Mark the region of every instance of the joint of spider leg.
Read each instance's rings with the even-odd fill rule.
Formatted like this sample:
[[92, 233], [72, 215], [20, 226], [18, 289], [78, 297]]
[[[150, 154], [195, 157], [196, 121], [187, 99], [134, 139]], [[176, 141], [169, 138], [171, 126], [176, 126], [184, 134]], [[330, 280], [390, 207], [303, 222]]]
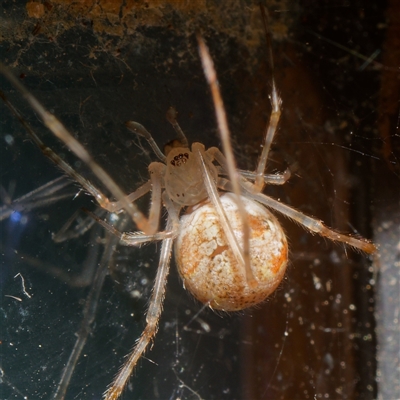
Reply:
[[376, 253], [377, 247], [371, 242], [360, 237], [356, 237], [351, 235], [342, 234], [333, 230], [329, 228], [321, 221], [317, 221], [314, 225], [314, 227], [310, 226], [309, 225], [309, 229], [313, 232], [317, 233], [330, 239], [334, 241], [338, 241], [370, 254]]
[[178, 136], [178, 140], [182, 145], [182, 147], [189, 147], [189, 143], [187, 138], [177, 121], [177, 117], [178, 113], [174, 107], [170, 107], [167, 112], [166, 114], [166, 118], [168, 121], [172, 126], [176, 132]]
[[108, 208], [110, 204], [109, 200], [100, 193], [99, 192], [95, 194], [95, 198], [99, 205], [104, 208], [106, 209]]
[[273, 113], [279, 113], [280, 115], [280, 108], [282, 104], [282, 100], [279, 95], [277, 90], [275, 81], [276, 80], [272, 79], [272, 89], [270, 97], [272, 108]]
[[290, 179], [291, 175], [291, 170], [288, 168], [286, 168], [282, 175], [283, 177], [283, 183], [287, 182]]
[[163, 162], [165, 162], [166, 158], [158, 146], [150, 133], [144, 127], [144, 126], [134, 121], [127, 121], [125, 124], [127, 128], [133, 132], [137, 135], [143, 137], [147, 140], [157, 157]]
[[52, 161], [56, 163], [58, 162], [59, 158], [59, 157], [55, 155], [53, 151], [48, 147], [42, 144], [38, 144], [39, 147], [43, 154], [47, 157]]
[[166, 113], [166, 117], [168, 121], [171, 125], [174, 125], [177, 121], [177, 115], [178, 115], [177, 111], [174, 107], [170, 106]]
[[147, 138], [151, 137], [151, 134], [146, 130], [144, 126], [134, 121], [127, 121], [126, 123], [125, 121], [125, 126], [130, 130], [136, 134], [136, 135], [141, 136], [147, 139]]

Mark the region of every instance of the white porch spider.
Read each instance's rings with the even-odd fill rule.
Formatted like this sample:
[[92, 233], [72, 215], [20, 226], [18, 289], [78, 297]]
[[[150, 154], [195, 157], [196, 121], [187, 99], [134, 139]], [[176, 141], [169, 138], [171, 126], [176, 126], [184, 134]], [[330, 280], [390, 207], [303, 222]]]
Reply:
[[[179, 139], [168, 148], [164, 155], [144, 127], [134, 122], [128, 122], [127, 127], [147, 139], [161, 162], [150, 163], [150, 180], [131, 194], [125, 195], [109, 175], [96, 163], [82, 145], [2, 66], [2, 71], [21, 92], [52, 132], [60, 139], [82, 160], [86, 163], [117, 200], [112, 202], [87, 180], [76, 172], [43, 143], [37, 136], [31, 133], [32, 138], [45, 154], [96, 199], [99, 205], [110, 212], [124, 210], [129, 214], [141, 232], [137, 233], [119, 233], [102, 221], [104, 227], [119, 237], [122, 244], [135, 245], [150, 241], [162, 240], [161, 252], [157, 274], [146, 320], [147, 326], [112, 384], [105, 394], [105, 399], [110, 400], [119, 398], [137, 362], [156, 333], [161, 311], [173, 242], [176, 238], [175, 256], [185, 286], [200, 300], [211, 307], [228, 311], [244, 309], [263, 300], [278, 286], [284, 275], [288, 252], [286, 239], [276, 218], [258, 203], [278, 211], [314, 232], [333, 240], [342, 242], [371, 254], [376, 248], [371, 242], [338, 233], [324, 226], [322, 222], [306, 215], [261, 193], [266, 184], [284, 184], [289, 177], [288, 172], [281, 175], [266, 175], [265, 171], [270, 147], [276, 131], [280, 116], [280, 100], [273, 80], [271, 100], [273, 109], [265, 135], [263, 150], [255, 172], [237, 170], [234, 163], [224, 108], [211, 58], [201, 37], [199, 43], [203, 67], [212, 92], [220, 132], [224, 148], [224, 154], [216, 148], [205, 149], [201, 143], [194, 143], [190, 151], [187, 139], [178, 125], [174, 111], [170, 110], [167, 115], [169, 121], [177, 131]], [[132, 202], [150, 191], [152, 195], [149, 217], [145, 217]], [[168, 218], [165, 231], [158, 231], [162, 203], [167, 208]], [[188, 206], [188, 213], [179, 219], [180, 210]], [[217, 189], [234, 193], [220, 196]], [[256, 243], [260, 237], [268, 241], [261, 244]], [[254, 250], [260, 246], [263, 251], [258, 253]], [[206, 256], [213, 260], [204, 261]]]

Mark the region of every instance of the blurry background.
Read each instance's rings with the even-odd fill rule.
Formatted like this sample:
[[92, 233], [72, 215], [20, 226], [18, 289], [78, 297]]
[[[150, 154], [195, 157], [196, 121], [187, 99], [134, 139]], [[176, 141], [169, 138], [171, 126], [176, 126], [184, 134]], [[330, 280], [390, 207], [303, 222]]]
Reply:
[[[288, 235], [291, 254], [286, 280], [263, 305], [240, 313], [223, 314], [204, 309], [182, 287], [173, 261], [159, 330], [152, 349], [138, 364], [124, 398], [153, 399], [299, 399], [330, 398], [352, 399], [395, 398], [400, 396], [398, 323], [399, 211], [399, 154], [398, 111], [399, 87], [398, 13], [395, 2], [376, 5], [366, 1], [268, 1], [275, 67], [274, 76], [283, 101], [282, 119], [268, 166], [269, 173], [291, 169], [292, 177], [284, 187], [267, 187], [266, 193], [324, 221], [329, 227], [370, 238], [381, 245], [378, 260], [311, 234], [278, 215]], [[179, 112], [179, 122], [191, 142], [200, 141], [207, 146], [220, 145], [211, 97], [202, 72], [194, 34], [199, 29], [211, 49], [228, 115], [239, 168], [254, 169], [270, 111], [269, 93], [272, 73], [258, 2], [247, 1], [211, 2], [121, 2], [107, 1], [67, 2], [59, 0], [38, 2], [2, 1], [0, 57], [51, 112], [58, 116], [127, 193], [148, 179], [147, 165], [156, 158], [147, 144], [132, 135], [123, 124], [132, 119], [146, 126], [161, 147], [175, 136], [164, 114], [172, 104]], [[104, 248], [103, 231], [98, 227], [76, 239], [55, 245], [51, 236], [82, 206], [96, 208], [85, 194], [1, 221], [1, 399], [50, 399], [75, 342], [90, 281]], [[111, 276], [105, 280], [94, 325], [70, 384], [66, 399], [99, 399], [144, 327], [147, 304], [158, 261], [159, 244], [130, 249], [119, 247], [110, 261]], [[60, 172], [29, 141], [23, 128], [2, 103], [1, 108], [1, 181], [4, 201], [14, 199], [60, 176]], [[2, 78], [0, 87], [44, 141], [85, 176], [99, 184], [88, 169], [57, 142], [10, 84]], [[138, 203], [146, 212], [149, 197]], [[87, 280], [79, 277], [82, 270], [89, 271]], [[80, 189], [72, 184], [67, 190], [78, 193]], [[30, 297], [23, 293], [21, 275]]]

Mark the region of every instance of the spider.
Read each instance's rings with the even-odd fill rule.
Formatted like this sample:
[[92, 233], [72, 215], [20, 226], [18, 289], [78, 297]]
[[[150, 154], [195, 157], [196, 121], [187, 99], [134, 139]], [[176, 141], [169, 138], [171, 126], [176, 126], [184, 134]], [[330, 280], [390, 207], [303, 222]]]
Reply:
[[[284, 276], [288, 258], [288, 247], [285, 235], [277, 219], [265, 206], [290, 218], [310, 231], [370, 253], [376, 252], [376, 248], [371, 242], [339, 233], [327, 227], [319, 220], [304, 214], [262, 193], [267, 184], [283, 184], [291, 177], [289, 172], [275, 175], [265, 174], [270, 147], [276, 133], [281, 113], [281, 101], [273, 78], [271, 95], [272, 111], [269, 123], [266, 129], [262, 153], [254, 172], [238, 170], [235, 165], [226, 116], [211, 56], [203, 39], [199, 36], [199, 49], [205, 75], [212, 92], [218, 126], [223, 146], [223, 153], [216, 147], [206, 148], [200, 143], [189, 144], [177, 121], [176, 111], [171, 108], [167, 113], [167, 118], [177, 132], [178, 139], [169, 144], [162, 153], [150, 133], [139, 122], [127, 121], [127, 128], [147, 140], [160, 161], [149, 164], [150, 179], [133, 193], [126, 195], [87, 151], [52, 114], [47, 111], [32, 94], [20, 84], [4, 66], [0, 68], [42, 118], [45, 125], [83, 161], [87, 164], [116, 200], [111, 201], [89, 181], [78, 173], [43, 143], [34, 132], [28, 131], [33, 140], [43, 153], [94, 197], [101, 207], [110, 212], [125, 211], [132, 219], [140, 232], [120, 232], [97, 217], [92, 215], [105, 229], [117, 237], [123, 245], [135, 246], [152, 241], [162, 241], [158, 269], [146, 318], [147, 325], [116, 377], [103, 396], [107, 400], [119, 399], [137, 363], [156, 333], [161, 312], [172, 249], [174, 241], [176, 263], [184, 285], [197, 299], [212, 308], [227, 311], [241, 310], [261, 302], [276, 289]], [[151, 204], [148, 218], [137, 208], [134, 201], [151, 191]], [[158, 230], [162, 205], [166, 208], [168, 216], [164, 231]]]

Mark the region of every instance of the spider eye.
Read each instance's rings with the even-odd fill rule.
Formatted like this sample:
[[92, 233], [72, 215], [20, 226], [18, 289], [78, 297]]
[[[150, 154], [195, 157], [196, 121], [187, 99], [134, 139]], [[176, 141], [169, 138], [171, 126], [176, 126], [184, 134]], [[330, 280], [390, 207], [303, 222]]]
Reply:
[[171, 160], [171, 165], [178, 167], [186, 163], [189, 158], [189, 154], [187, 153], [179, 153], [178, 155], [174, 156], [173, 160]]

